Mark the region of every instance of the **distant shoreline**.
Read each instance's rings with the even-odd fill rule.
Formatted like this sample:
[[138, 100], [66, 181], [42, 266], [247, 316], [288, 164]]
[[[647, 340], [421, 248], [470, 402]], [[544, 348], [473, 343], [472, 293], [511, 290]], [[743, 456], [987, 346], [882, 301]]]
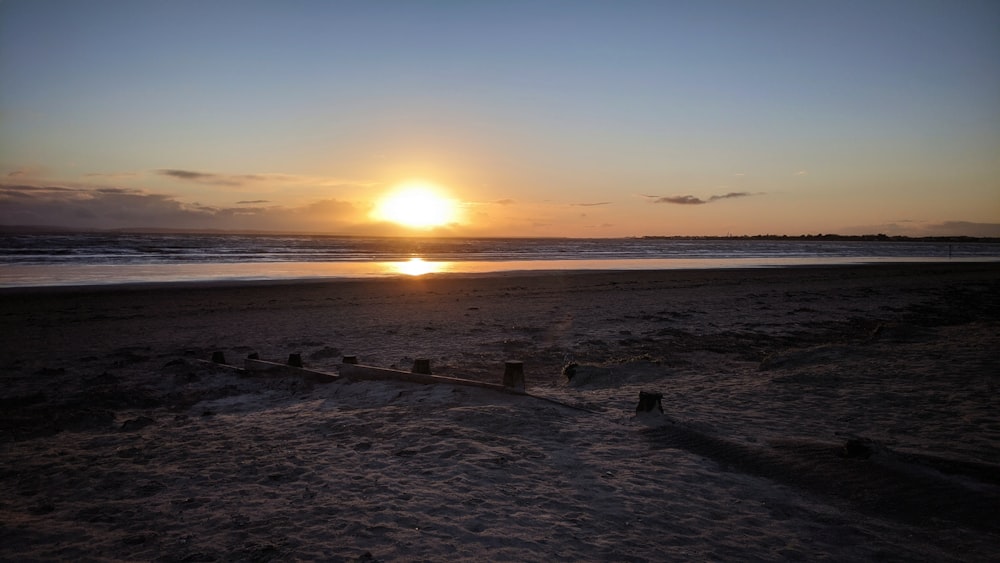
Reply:
[[505, 236], [469, 236], [414, 233], [410, 236], [388, 235], [370, 235], [254, 230], [182, 229], [154, 228], [79, 229], [53, 226], [13, 225], [0, 225], [0, 235], [35, 234], [39, 235], [54, 234], [144, 234], [238, 236], [284, 236], [362, 239], [371, 238], [405, 239], [410, 238], [438, 239], [503, 240], [513, 239], [540, 240], [550, 239], [555, 240], [697, 240], [702, 241], [725, 240], [810, 241], [909, 242], [1000, 243], [1000, 237], [984, 237], [960, 235], [918, 236], [875, 234], [854, 235], [828, 234], [810, 234], [788, 235], [769, 234], [741, 235], [650, 235], [611, 237]]

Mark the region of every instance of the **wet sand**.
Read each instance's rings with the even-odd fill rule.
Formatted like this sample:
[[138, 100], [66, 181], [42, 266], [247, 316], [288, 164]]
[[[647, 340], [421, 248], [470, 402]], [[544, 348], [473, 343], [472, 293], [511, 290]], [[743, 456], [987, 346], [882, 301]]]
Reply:
[[[1000, 264], [898, 265], [642, 272], [566, 272], [325, 282], [198, 284], [0, 290], [0, 378], [0, 560], [65, 559], [183, 561], [396, 560], [898, 560], [987, 561], [1000, 559], [1000, 399]], [[280, 361], [297, 352], [311, 369], [335, 373], [344, 355], [356, 355], [364, 364], [408, 370], [416, 358], [430, 358], [434, 373], [499, 383], [505, 360], [523, 360], [530, 398], [469, 387], [341, 380], [323, 385], [297, 377], [260, 377], [205, 363], [216, 351], [237, 365], [250, 353]], [[634, 416], [639, 391], [662, 392], [664, 414]]]

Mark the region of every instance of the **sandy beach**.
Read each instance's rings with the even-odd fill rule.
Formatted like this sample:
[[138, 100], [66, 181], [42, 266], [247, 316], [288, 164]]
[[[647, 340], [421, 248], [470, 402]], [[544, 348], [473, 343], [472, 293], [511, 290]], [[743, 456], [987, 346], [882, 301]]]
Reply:
[[[0, 561], [776, 561], [781, 560], [998, 561], [1000, 551], [1000, 264], [893, 265], [639, 272], [571, 272], [272, 283], [179, 284], [0, 290]], [[207, 362], [218, 351], [237, 368], [250, 353], [282, 363], [295, 352], [309, 369], [337, 374], [344, 355], [368, 365], [409, 371], [416, 358], [430, 358], [433, 373], [499, 384], [507, 360], [523, 360], [528, 396], [466, 386], [344, 379], [322, 384], [297, 375], [255, 375]], [[635, 416], [639, 391], [662, 393], [663, 410]]]

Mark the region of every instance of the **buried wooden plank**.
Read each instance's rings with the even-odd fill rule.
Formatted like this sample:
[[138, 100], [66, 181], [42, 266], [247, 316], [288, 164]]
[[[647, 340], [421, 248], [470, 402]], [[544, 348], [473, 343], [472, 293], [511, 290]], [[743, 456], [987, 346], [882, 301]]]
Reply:
[[245, 361], [245, 370], [249, 373], [254, 373], [270, 375], [280, 375], [304, 377], [306, 380], [318, 383], [327, 383], [335, 381], [339, 378], [337, 375], [279, 363], [256, 359], [247, 358]]
[[421, 384], [448, 384], [478, 387], [517, 394], [525, 394], [523, 390], [472, 380], [444, 376], [424, 374], [357, 364], [343, 363], [339, 365], [339, 375], [322, 372], [275, 362], [247, 358], [245, 362], [245, 370], [249, 373], [288, 376], [299, 376], [315, 382], [323, 383], [335, 381], [341, 378], [347, 378], [355, 380], [383, 380], [400, 381]]
[[231, 370], [241, 374], [245, 371], [242, 367], [234, 365], [224, 363], [220, 363], [216, 361], [212, 360], [198, 359], [194, 359], [194, 361], [200, 364], [214, 368], [227, 370]]
[[[598, 412], [584, 407], [565, 403], [556, 399], [530, 394], [523, 389], [523, 364], [519, 362], [509, 362], [503, 379], [519, 387], [513, 387], [460, 378], [423, 374], [356, 364], [355, 356], [345, 356], [346, 362], [339, 364], [338, 375], [261, 360], [252, 357], [245, 359], [245, 373], [252, 374], [300, 376], [315, 382], [326, 383], [341, 379], [399, 381], [420, 384], [448, 384], [483, 388], [510, 394], [527, 396], [561, 406], [592, 413]], [[240, 370], [234, 366], [214, 364], [218, 367], [224, 367]]]
[[339, 365], [339, 373], [341, 377], [358, 380], [391, 380], [422, 384], [448, 384], [477, 387], [515, 394], [526, 394], [523, 389], [517, 389], [500, 385], [459, 378], [410, 372], [364, 365], [344, 363]]

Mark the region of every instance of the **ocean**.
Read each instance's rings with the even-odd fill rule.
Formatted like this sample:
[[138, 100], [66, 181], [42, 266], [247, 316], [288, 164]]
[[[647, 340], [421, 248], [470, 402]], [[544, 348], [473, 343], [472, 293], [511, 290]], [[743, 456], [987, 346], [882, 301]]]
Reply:
[[288, 235], [84, 233], [0, 234], [0, 287], [241, 280], [275, 280], [305, 278], [362, 278], [440, 273], [467, 274], [548, 270], [649, 270], [691, 268], [780, 267], [804, 265], [894, 262], [1000, 261], [1000, 243], [971, 241], [881, 240], [794, 238], [677, 239], [673, 238], [586, 239], [536, 238], [409, 238]]

